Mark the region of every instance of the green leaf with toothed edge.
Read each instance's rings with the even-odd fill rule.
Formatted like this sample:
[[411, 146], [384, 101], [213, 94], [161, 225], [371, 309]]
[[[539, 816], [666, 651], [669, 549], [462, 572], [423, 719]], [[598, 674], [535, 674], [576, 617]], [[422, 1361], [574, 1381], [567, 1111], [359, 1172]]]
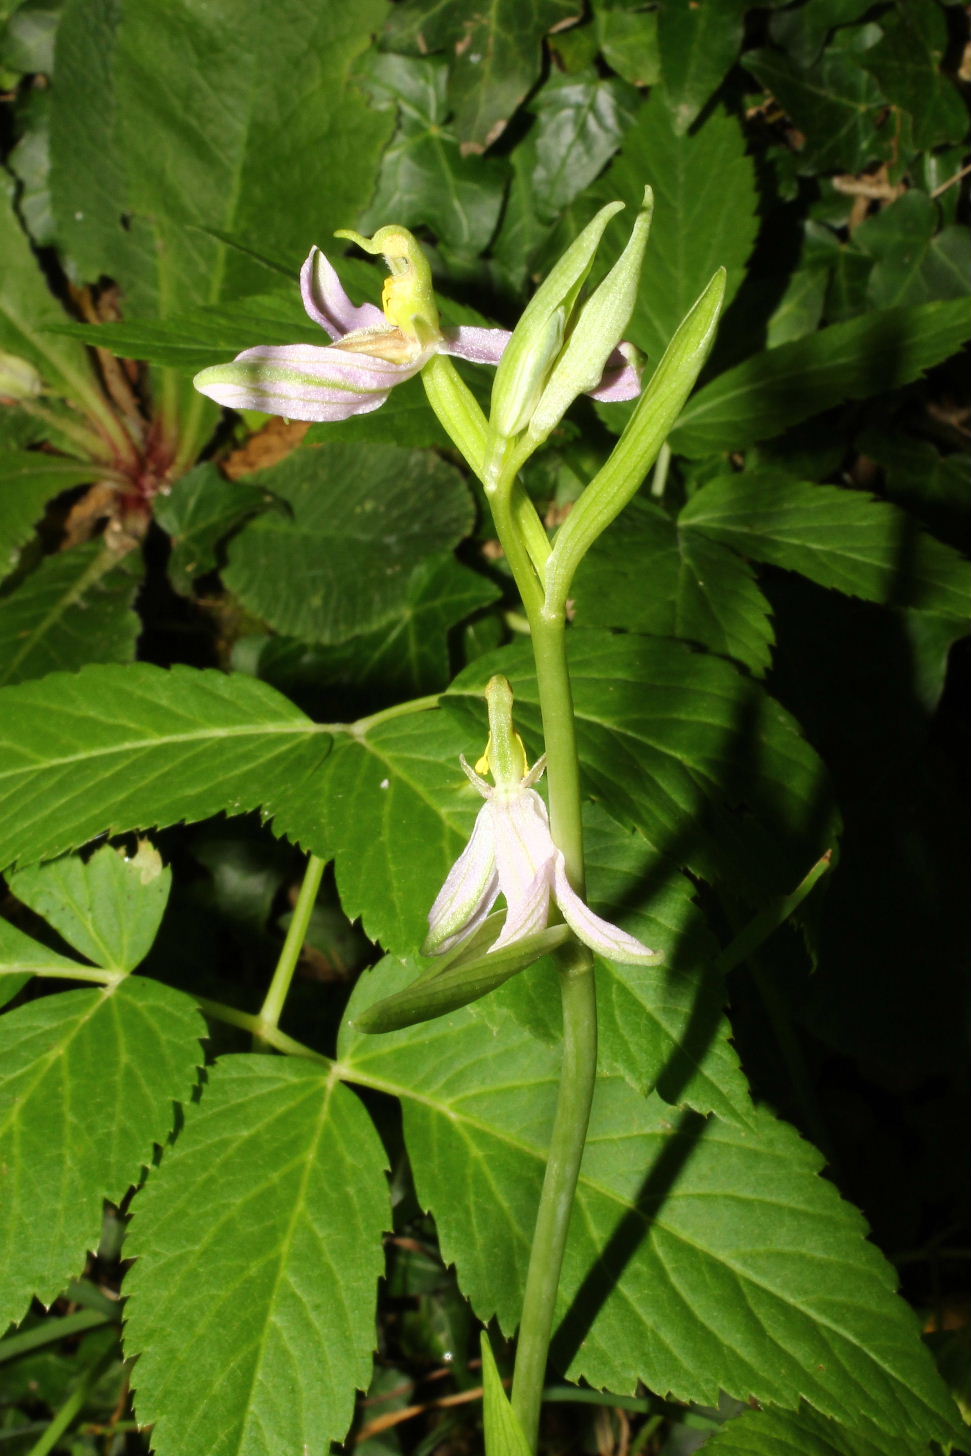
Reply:
[[735, 659], [761, 677], [769, 666], [773, 641], [770, 605], [758, 587], [752, 567], [729, 549], [683, 528], [662, 509], [641, 497], [635, 497], [621, 516], [619, 529], [601, 534], [580, 563], [571, 592], [575, 603], [575, 619], [580, 626], [615, 628], [657, 636], [671, 636]]
[[0, 1016], [0, 1284], [0, 1329], [24, 1316], [34, 1295], [48, 1305], [83, 1268], [87, 1252], [98, 1244], [104, 1198], [119, 1203], [173, 1127], [173, 1101], [188, 1101], [201, 1057], [202, 1019], [191, 999], [154, 981], [127, 978], [108, 989], [70, 991], [31, 1002]]
[[867, 398], [901, 387], [958, 351], [971, 332], [964, 300], [950, 300], [873, 311], [754, 355], [713, 379], [693, 395], [668, 441], [675, 452], [697, 458], [723, 450], [735, 450], [777, 435], [789, 426], [849, 399]]
[[[240, 813], [261, 807], [268, 816], [290, 804], [302, 809], [312, 792], [309, 784], [330, 750], [330, 737], [276, 691], [247, 677], [179, 666], [166, 671], [148, 664], [90, 666], [77, 673], [60, 673], [0, 690], [0, 864], [26, 863], [77, 848], [94, 836], [205, 818], [221, 812]], [[309, 830], [319, 829], [319, 816], [311, 816]]]
[[747, 1411], [729, 1422], [706, 1443], [705, 1450], [715, 1456], [896, 1456], [899, 1449], [895, 1435], [886, 1435], [869, 1439], [861, 1436], [857, 1430], [824, 1417], [803, 1403], [798, 1412], [777, 1410]]
[[[794, 1406], [804, 1397], [820, 1411], [869, 1435], [894, 1434], [902, 1452], [921, 1452], [930, 1436], [946, 1442], [954, 1432], [954, 1412], [909, 1308], [895, 1297], [895, 1271], [865, 1239], [863, 1219], [820, 1174], [823, 1160], [795, 1131], [761, 1107], [746, 1127], [673, 1110], [656, 1097], [644, 1098], [620, 1079], [603, 1075], [598, 1083], [560, 1285], [552, 1363], [574, 1380], [631, 1393], [639, 1381], [676, 1399], [716, 1405], [721, 1388], [734, 1398]], [[553, 1113], [560, 1055], [508, 1020], [500, 1035], [466, 1011], [380, 1038], [358, 1036], [345, 1025], [338, 1052], [344, 1076], [400, 1097], [418, 1198], [436, 1217], [444, 1260], [455, 1263], [460, 1283], [482, 1320], [495, 1316], [508, 1333], [516, 1324]], [[351, 1021], [369, 1002], [397, 990], [406, 976], [387, 964], [363, 976], [347, 1011]]]
[[245, 523], [230, 543], [224, 581], [243, 603], [278, 631], [314, 643], [334, 644], [390, 623], [406, 603], [412, 571], [434, 553], [453, 548], [473, 526], [473, 501], [458, 471], [428, 451], [407, 450], [391, 445], [338, 443], [300, 448], [276, 466], [246, 477], [246, 483], [270, 492], [290, 509], [267, 512]]
[[138, 1420], [153, 1425], [152, 1446], [158, 1456], [184, 1456], [187, 1451], [205, 1451], [208, 1456], [263, 1456], [322, 1450], [345, 1435], [353, 1413], [355, 1388], [366, 1388], [371, 1372], [377, 1280], [385, 1268], [381, 1236], [391, 1223], [384, 1150], [367, 1112], [325, 1063], [239, 1054], [220, 1059], [211, 1070], [200, 1101], [188, 1109], [179, 1139], [135, 1201], [126, 1251], [137, 1260], [126, 1280], [126, 1354], [137, 1357], [133, 1379]]
[[133, 607], [145, 570], [139, 554], [119, 555], [106, 548], [100, 539], [43, 558], [35, 569], [0, 599], [0, 685], [12, 684], [96, 662], [132, 662], [142, 624]]
[[965, 620], [971, 575], [966, 559], [922, 529], [918, 521], [900, 508], [857, 490], [794, 480], [781, 473], [765, 470], [719, 477], [707, 483], [688, 501], [679, 518], [679, 525], [688, 535], [697, 532], [748, 557], [801, 573], [822, 586], [889, 606], [908, 607]]
[[142, 840], [131, 855], [104, 844], [86, 862], [74, 854], [8, 875], [11, 893], [50, 923], [70, 945], [97, 965], [107, 969], [132, 971], [150, 951], [166, 906], [171, 885], [171, 872], [148, 841]]

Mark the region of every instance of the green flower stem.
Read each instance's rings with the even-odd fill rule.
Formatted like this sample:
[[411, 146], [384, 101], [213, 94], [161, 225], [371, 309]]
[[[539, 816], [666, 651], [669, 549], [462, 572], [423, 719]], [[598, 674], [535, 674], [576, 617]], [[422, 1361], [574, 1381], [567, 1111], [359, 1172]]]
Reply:
[[596, 994], [592, 954], [582, 947], [568, 968], [561, 969], [560, 979], [563, 1022], [563, 1052], [554, 1124], [533, 1237], [517, 1347], [511, 1402], [533, 1451], [537, 1446], [539, 1418], [559, 1282], [597, 1075], [597, 1031]]
[[[479, 479], [486, 484], [489, 427], [477, 402], [448, 357], [437, 354], [424, 368], [421, 375], [427, 398], [442, 426]], [[517, 537], [523, 541], [536, 572], [541, 576], [550, 553], [549, 540], [533, 504], [512, 473], [507, 487], [510, 493], [510, 509]]]
[[325, 861], [312, 854], [308, 859], [307, 866], [295, 909], [273, 977], [258, 1018], [258, 1037], [268, 1041], [268, 1031], [277, 1029], [299, 956], [303, 946], [325, 866]]
[[[558, 952], [563, 1025], [563, 1054], [551, 1142], [533, 1236], [518, 1342], [511, 1401], [529, 1443], [535, 1448], [558, 1287], [597, 1075], [597, 1012], [593, 957], [585, 947], [571, 945]], [[572, 697], [567, 662], [564, 614], [547, 613], [533, 562], [517, 526], [512, 499], [518, 461], [513, 450], [498, 444], [492, 457], [493, 477], [485, 482], [499, 538], [515, 575], [530, 625], [547, 758], [547, 778], [552, 838], [564, 855], [568, 878], [579, 895], [585, 893], [579, 771]]]

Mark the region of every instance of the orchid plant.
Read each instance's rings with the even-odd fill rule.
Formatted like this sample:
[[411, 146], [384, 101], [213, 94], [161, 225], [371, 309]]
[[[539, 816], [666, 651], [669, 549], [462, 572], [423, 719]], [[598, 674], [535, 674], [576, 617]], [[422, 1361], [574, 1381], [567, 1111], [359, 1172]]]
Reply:
[[[594, 955], [632, 966], [654, 965], [660, 957], [631, 934], [599, 917], [586, 903], [579, 769], [566, 642], [567, 606], [572, 577], [587, 550], [629, 501], [654, 462], [711, 348], [724, 295], [725, 271], [719, 269], [681, 324], [644, 390], [640, 359], [622, 336], [634, 306], [653, 212], [653, 193], [647, 187], [628, 242], [614, 266], [587, 299], [582, 293], [604, 231], [623, 203], [602, 207], [538, 288], [515, 330], [441, 327], [428, 264], [415, 238], [401, 226], [383, 226], [371, 239], [346, 230], [337, 235], [384, 259], [389, 271], [382, 295], [383, 312], [349, 300], [331, 263], [314, 247], [300, 274], [304, 308], [334, 341], [326, 346], [289, 345], [248, 348], [229, 364], [207, 368], [195, 377], [196, 388], [221, 404], [323, 423], [380, 408], [396, 385], [420, 372], [430, 402], [444, 428], [486, 489], [498, 535], [526, 609], [542, 712], [545, 751], [530, 768], [513, 720], [513, 688], [499, 675], [486, 686], [489, 740], [474, 769], [462, 758], [461, 767], [484, 801], [471, 836], [430, 910], [425, 955], [447, 957], [412, 988], [369, 1008], [356, 1022], [361, 1031], [383, 1032], [448, 1012], [486, 993], [552, 950], [560, 969], [563, 1047], [559, 1097], [523, 1306], [510, 1410], [494, 1375], [487, 1390], [487, 1444], [491, 1455], [534, 1452], [556, 1295], [597, 1073], [597, 1015]], [[602, 401], [638, 400], [617, 446], [551, 539], [518, 478], [522, 466], [582, 392]], [[496, 365], [490, 416], [485, 418], [450, 357]], [[549, 809], [536, 788], [546, 772]], [[490, 914], [501, 894], [506, 912]]]

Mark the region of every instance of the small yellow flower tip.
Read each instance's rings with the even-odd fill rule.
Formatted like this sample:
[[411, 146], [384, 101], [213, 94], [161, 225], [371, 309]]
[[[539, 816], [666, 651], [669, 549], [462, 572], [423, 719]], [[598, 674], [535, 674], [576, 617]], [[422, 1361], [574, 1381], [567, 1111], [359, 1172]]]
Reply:
[[379, 229], [370, 239], [350, 229], [338, 230], [334, 236], [350, 240], [370, 255], [382, 255], [390, 271], [382, 292], [382, 307], [388, 321], [408, 338], [417, 339], [423, 346], [441, 337], [441, 332], [429, 265], [420, 245], [408, 229], [395, 225], [388, 225]]

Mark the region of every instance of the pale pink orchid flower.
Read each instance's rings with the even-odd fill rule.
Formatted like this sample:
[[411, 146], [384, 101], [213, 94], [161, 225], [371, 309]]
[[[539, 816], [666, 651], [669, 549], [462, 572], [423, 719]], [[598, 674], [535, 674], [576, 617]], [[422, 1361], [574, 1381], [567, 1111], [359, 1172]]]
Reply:
[[567, 875], [564, 856], [552, 840], [547, 807], [534, 786], [545, 770], [545, 755], [517, 782], [498, 782], [494, 788], [462, 758], [462, 768], [485, 801], [478, 814], [470, 840], [450, 872], [429, 913], [429, 932], [422, 950], [425, 955], [443, 954], [457, 949], [481, 928], [501, 893], [508, 907], [502, 929], [487, 953], [498, 951], [546, 928], [554, 904], [577, 939], [603, 957], [620, 964], [654, 965], [662, 958], [629, 933], [597, 916], [573, 889]]
[[[258, 410], [296, 420], [331, 423], [376, 410], [384, 403], [393, 388], [416, 375], [435, 354], [445, 354], [484, 364], [497, 365], [511, 336], [508, 330], [469, 326], [445, 327], [426, 339], [408, 335], [373, 304], [354, 305], [342, 286], [338, 274], [324, 254], [314, 246], [301, 270], [301, 292], [306, 313], [334, 341], [328, 345], [267, 345], [244, 350], [231, 363], [204, 369], [194, 379], [195, 388], [218, 403], [236, 410]], [[640, 378], [630, 346], [621, 344], [609, 358], [601, 383], [590, 395], [602, 401], [632, 399], [640, 392]]]

